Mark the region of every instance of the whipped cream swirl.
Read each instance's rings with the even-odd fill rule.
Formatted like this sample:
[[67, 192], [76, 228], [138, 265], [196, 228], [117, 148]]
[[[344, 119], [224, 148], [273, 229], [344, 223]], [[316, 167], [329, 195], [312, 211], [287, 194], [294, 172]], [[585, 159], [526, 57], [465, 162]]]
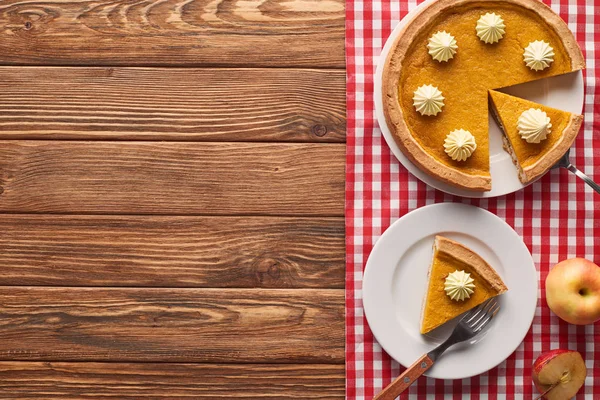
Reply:
[[444, 289], [446, 293], [452, 300], [459, 301], [463, 301], [471, 297], [469, 296], [474, 293], [475, 287], [474, 280], [470, 276], [470, 274], [461, 270], [457, 270], [449, 274], [445, 281]]
[[446, 62], [450, 59], [452, 59], [458, 48], [457, 43], [454, 37], [450, 34], [445, 31], [438, 31], [437, 33], [433, 34], [429, 41], [427, 46], [428, 52], [432, 57], [435, 60], [439, 62]]
[[530, 108], [522, 113], [519, 117], [517, 126], [519, 133], [524, 140], [529, 143], [539, 143], [547, 138], [547, 136], [551, 131], [552, 124], [550, 123], [550, 119], [545, 112], [539, 109]]
[[477, 147], [474, 136], [468, 131], [462, 129], [458, 129], [449, 133], [446, 138], [444, 144], [445, 151], [454, 161], [464, 161], [470, 157]]
[[422, 115], [426, 115], [428, 116], [435, 115], [442, 111], [444, 105], [442, 93], [438, 88], [431, 85], [422, 85], [414, 92], [413, 105], [417, 111]]
[[542, 70], [549, 67], [554, 60], [554, 53], [553, 49], [547, 42], [538, 40], [530, 43], [524, 50], [523, 57], [524, 57], [524, 61], [529, 68], [536, 71]]
[[505, 25], [503, 19], [498, 15], [494, 13], [487, 13], [481, 16], [477, 22], [476, 29], [477, 35], [480, 39], [482, 41], [489, 44], [495, 43], [502, 39], [505, 33]]

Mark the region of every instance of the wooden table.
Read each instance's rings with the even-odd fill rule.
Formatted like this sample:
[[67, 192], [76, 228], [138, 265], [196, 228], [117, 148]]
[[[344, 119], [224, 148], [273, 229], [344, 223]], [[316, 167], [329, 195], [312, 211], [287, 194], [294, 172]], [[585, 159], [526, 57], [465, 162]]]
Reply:
[[45, 0], [2, 0], [0, 10], [0, 398], [221, 398], [344, 398], [344, 190], [345, 136], [344, 5], [343, 0]]

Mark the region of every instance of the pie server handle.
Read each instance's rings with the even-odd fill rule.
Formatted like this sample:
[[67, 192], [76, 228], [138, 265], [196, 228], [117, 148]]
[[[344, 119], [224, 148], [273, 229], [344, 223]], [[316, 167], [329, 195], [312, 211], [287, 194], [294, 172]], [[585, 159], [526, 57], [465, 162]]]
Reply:
[[435, 363], [434, 362], [427, 353], [416, 361], [410, 366], [397, 378], [384, 389], [384, 390], [374, 397], [374, 400], [393, 400], [404, 391]]
[[585, 174], [578, 169], [574, 166], [574, 165], [570, 164], [566, 168], [577, 176], [582, 179], [591, 187], [598, 193], [600, 193], [600, 186]]

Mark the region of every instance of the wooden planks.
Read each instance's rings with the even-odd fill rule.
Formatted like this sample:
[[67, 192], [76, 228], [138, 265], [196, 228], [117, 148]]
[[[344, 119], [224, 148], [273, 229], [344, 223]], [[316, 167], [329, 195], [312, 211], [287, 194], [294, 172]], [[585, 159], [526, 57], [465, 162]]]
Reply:
[[203, 66], [299, 66], [344, 67], [344, 4], [343, 0], [247, 1], [168, 0], [57, 0], [39, 1], [5, 0], [0, 5], [0, 64], [47, 65], [143, 65], [147, 66], [170, 65]]
[[294, 144], [131, 142], [0, 141], [0, 212], [22, 213], [129, 214], [280, 215], [342, 216], [344, 212], [344, 171], [345, 147], [341, 144]]
[[280, 365], [242, 364], [238, 365], [210, 364], [154, 364], [35, 362], [0, 362], [0, 391], [4, 399], [56, 399], [75, 398], [98, 399], [179, 398], [194, 398], [291, 399], [306, 398], [323, 399], [344, 397], [344, 365]]
[[344, 359], [344, 290], [291, 289], [153, 289], [55, 288], [1, 287], [0, 292], [0, 360], [110, 361], [252, 363], [284, 362], [289, 363], [341, 363]]
[[66, 139], [246, 141], [345, 142], [345, 72], [340, 70], [256, 69], [102, 68], [6, 67], [0, 69], [0, 139]]
[[0, 3], [0, 284], [0, 397], [24, 399], [81, 398], [344, 398], [344, 181], [345, 145], [344, 1], [340, 0], [207, 1], [203, 0], [8, 0]]
[[2, 267], [0, 285], [103, 286], [205, 287], [238, 288], [266, 287], [277, 288], [344, 288], [344, 218], [221, 217], [93, 216], [49, 215], [0, 215], [0, 263]]

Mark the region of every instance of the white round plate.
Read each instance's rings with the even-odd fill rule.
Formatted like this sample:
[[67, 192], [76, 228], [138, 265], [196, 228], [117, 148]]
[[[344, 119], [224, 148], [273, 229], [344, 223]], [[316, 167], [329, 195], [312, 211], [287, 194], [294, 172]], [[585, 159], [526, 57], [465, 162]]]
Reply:
[[[400, 21], [391, 34], [382, 50], [377, 67], [374, 82], [374, 100], [377, 119], [384, 138], [395, 156], [405, 168], [419, 179], [431, 186], [447, 193], [464, 197], [483, 198], [494, 197], [504, 195], [520, 190], [526, 186], [519, 181], [517, 171], [509, 155], [502, 149], [502, 134], [494, 120], [490, 117], [489, 128], [490, 142], [490, 171], [492, 179], [492, 190], [487, 192], [474, 192], [457, 188], [436, 179], [424, 172], [412, 163], [402, 152], [394, 140], [385, 120], [381, 95], [383, 66], [391, 46], [405, 24], [425, 6], [435, 0], [428, 0], [419, 5]], [[501, 90], [507, 93], [552, 107], [578, 114], [582, 112], [584, 100], [584, 85], [582, 71], [522, 84]]]
[[420, 319], [422, 300], [426, 292], [428, 271], [432, 256], [432, 246], [436, 233], [464, 244], [485, 258], [503, 279], [509, 290], [499, 297], [501, 309], [488, 329], [468, 343], [459, 344], [447, 350], [425, 375], [441, 379], [462, 379], [482, 373], [496, 366], [512, 354], [522, 341], [530, 327], [533, 319], [538, 297], [538, 276], [530, 253], [518, 234], [500, 218], [483, 209], [463, 204], [443, 203], [423, 207], [405, 215], [389, 227], [376, 243], [367, 261], [363, 282], [363, 304], [368, 323], [376, 339], [389, 355], [406, 367], [446, 339], [458, 321], [453, 320], [425, 335], [420, 335]]

